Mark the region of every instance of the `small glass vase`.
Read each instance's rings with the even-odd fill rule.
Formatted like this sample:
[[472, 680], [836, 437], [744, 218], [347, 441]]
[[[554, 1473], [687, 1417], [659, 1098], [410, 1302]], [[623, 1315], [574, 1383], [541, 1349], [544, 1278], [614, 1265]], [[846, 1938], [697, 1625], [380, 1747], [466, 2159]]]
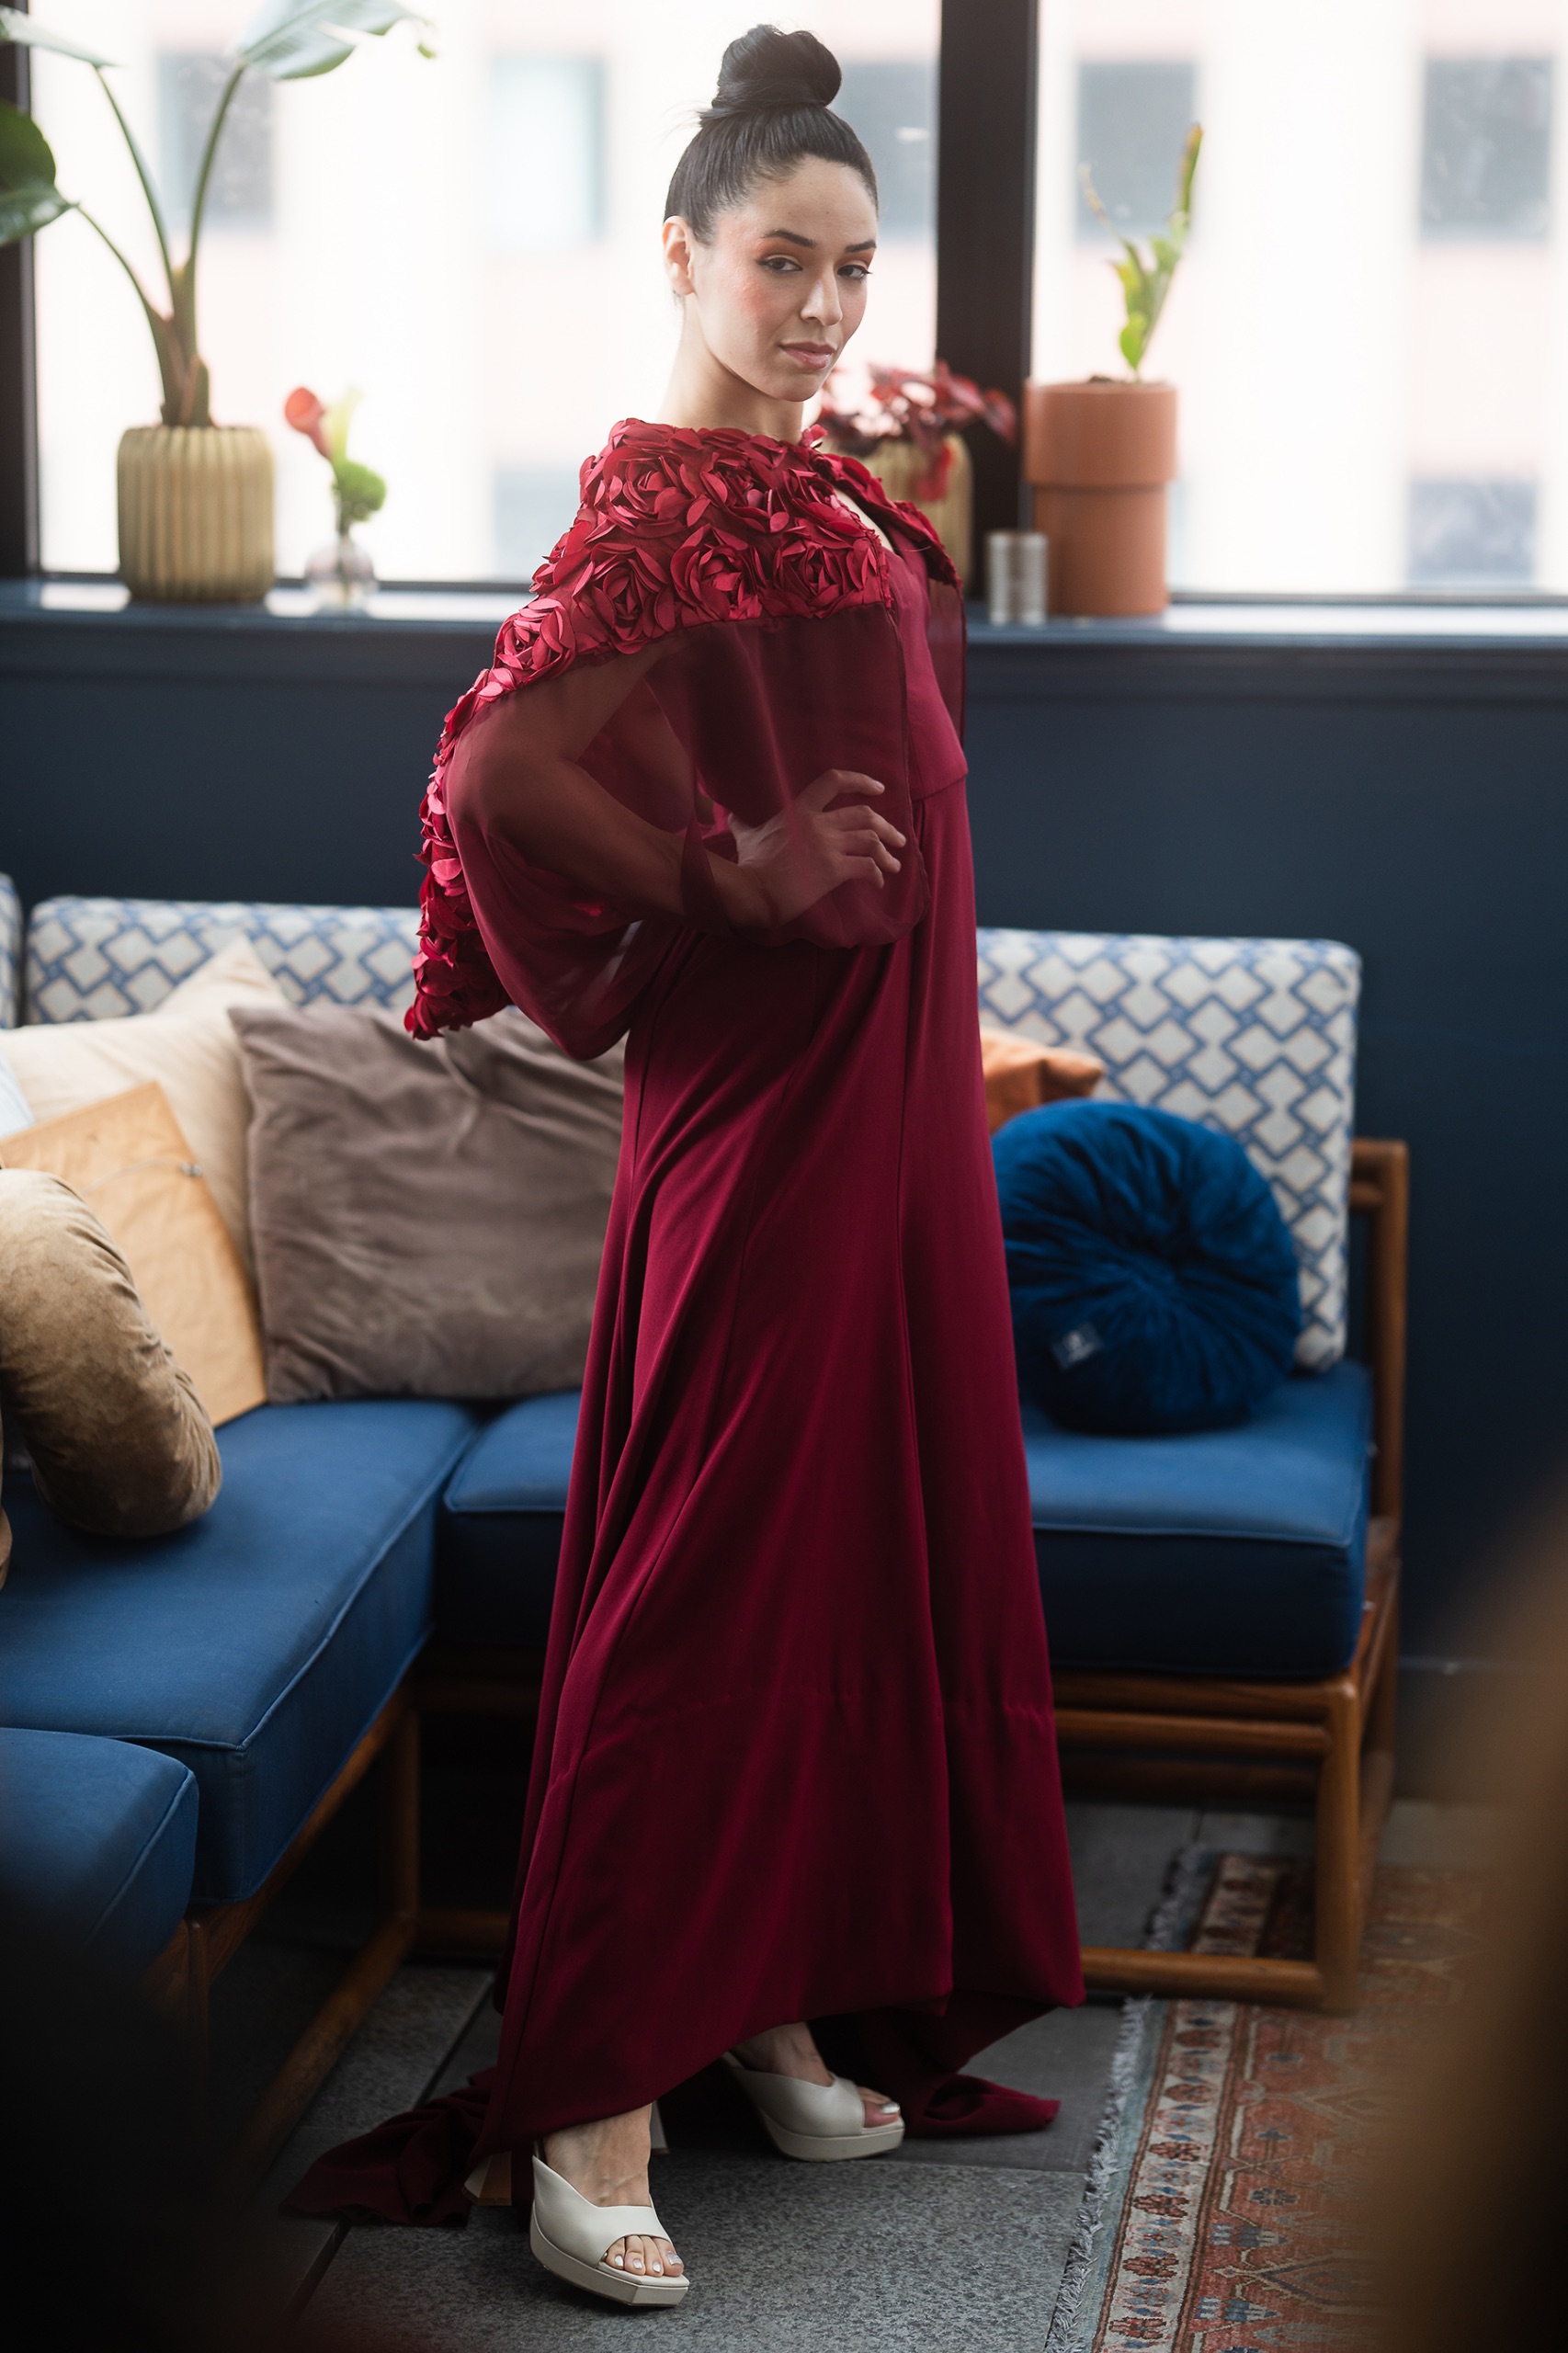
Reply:
[[362, 607], [377, 586], [373, 563], [349, 529], [343, 530], [333, 542], [314, 551], [305, 566], [305, 585], [313, 592], [318, 608], [347, 610]]

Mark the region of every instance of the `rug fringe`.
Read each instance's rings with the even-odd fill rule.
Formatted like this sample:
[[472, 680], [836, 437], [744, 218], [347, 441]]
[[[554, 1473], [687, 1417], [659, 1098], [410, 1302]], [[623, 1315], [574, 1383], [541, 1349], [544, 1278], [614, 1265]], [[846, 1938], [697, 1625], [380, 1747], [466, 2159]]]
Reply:
[[[1108, 2076], [1107, 2096], [1043, 2353], [1084, 2353], [1077, 2342], [1077, 2328], [1098, 2245], [1115, 2204], [1115, 2195], [1127, 2170], [1122, 2131], [1133, 2088], [1142, 2080], [1149, 2049], [1163, 2025], [1165, 2003], [1150, 1995], [1128, 1997]], [[1185, 1945], [1214, 1873], [1216, 1850], [1189, 1845], [1178, 1850], [1169, 1867], [1162, 1893], [1147, 1926], [1143, 1945], [1153, 1950], [1176, 1950]]]

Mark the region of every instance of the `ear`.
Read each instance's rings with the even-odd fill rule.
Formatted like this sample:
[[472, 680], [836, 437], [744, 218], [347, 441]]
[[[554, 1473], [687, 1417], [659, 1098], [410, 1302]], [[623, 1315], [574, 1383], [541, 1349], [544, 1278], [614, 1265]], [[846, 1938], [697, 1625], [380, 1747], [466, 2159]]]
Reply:
[[687, 222], [680, 216], [673, 216], [664, 223], [662, 236], [666, 275], [673, 291], [679, 297], [695, 293], [692, 268], [697, 241]]

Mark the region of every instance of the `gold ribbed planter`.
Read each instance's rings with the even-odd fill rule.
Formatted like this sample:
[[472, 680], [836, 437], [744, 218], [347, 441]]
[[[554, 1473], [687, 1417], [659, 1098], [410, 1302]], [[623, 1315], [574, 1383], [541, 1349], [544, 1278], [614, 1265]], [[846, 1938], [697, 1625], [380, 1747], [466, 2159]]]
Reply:
[[972, 460], [962, 437], [954, 434], [945, 437], [950, 460], [946, 493], [938, 499], [915, 498], [915, 486], [928, 469], [926, 455], [913, 441], [885, 440], [861, 460], [882, 483], [890, 497], [917, 505], [939, 534], [950, 561], [967, 585], [972, 570]]
[[121, 574], [135, 598], [172, 602], [244, 602], [260, 599], [274, 584], [274, 483], [272, 453], [263, 432], [251, 426], [171, 427], [157, 426], [131, 428], [121, 438], [118, 460], [119, 537]]

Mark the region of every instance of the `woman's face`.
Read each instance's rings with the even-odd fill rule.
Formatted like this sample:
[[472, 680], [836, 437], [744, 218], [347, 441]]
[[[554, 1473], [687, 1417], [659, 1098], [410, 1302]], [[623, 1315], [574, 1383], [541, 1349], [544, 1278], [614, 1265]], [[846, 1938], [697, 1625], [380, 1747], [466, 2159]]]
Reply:
[[710, 243], [700, 243], [679, 217], [665, 223], [665, 249], [670, 283], [684, 299], [687, 335], [696, 330], [721, 367], [770, 402], [803, 403], [813, 397], [861, 322], [877, 235], [877, 209], [859, 175], [845, 165], [810, 157], [783, 180], [762, 180], [748, 199], [717, 217]]

